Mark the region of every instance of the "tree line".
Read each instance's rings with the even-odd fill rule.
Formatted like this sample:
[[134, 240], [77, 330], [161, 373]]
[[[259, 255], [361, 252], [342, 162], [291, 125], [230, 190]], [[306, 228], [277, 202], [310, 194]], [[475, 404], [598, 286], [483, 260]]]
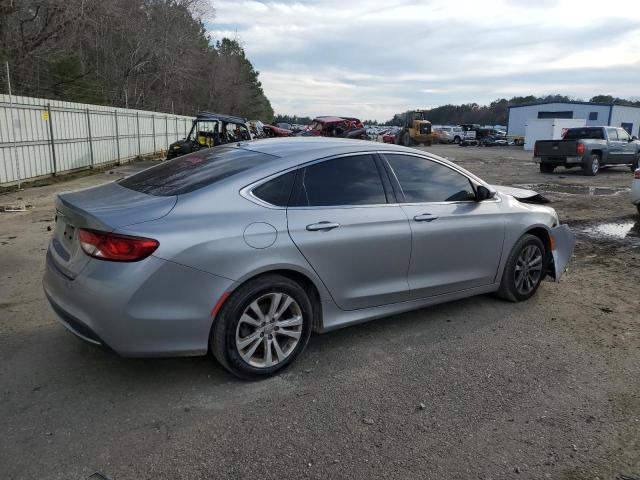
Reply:
[[[577, 101], [581, 100], [567, 96], [557, 94], [539, 97], [531, 95], [527, 96], [517, 96], [510, 99], [502, 99], [496, 100], [487, 105], [480, 105], [476, 103], [472, 103], [457, 105], [448, 104], [428, 110], [427, 118], [434, 124], [455, 124], [507, 125], [508, 106], [542, 102], [556, 102]], [[589, 102], [640, 106], [640, 101], [629, 100], [609, 95], [596, 95], [589, 100]], [[401, 126], [406, 112], [395, 114], [393, 118], [383, 124]]]
[[[272, 119], [273, 110], [255, 71], [238, 40], [225, 38], [212, 42], [202, 20], [204, 14], [213, 12], [210, 0], [0, 0], [0, 61], [9, 63], [13, 94], [192, 115], [201, 109], [252, 118]], [[5, 68], [3, 64], [0, 77], [6, 92]]]

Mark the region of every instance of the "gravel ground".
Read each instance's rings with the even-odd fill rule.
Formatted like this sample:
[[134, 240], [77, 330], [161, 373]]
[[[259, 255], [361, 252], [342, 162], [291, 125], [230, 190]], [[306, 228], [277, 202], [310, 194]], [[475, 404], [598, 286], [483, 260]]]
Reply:
[[417, 311], [313, 337], [304, 355], [280, 376], [260, 382], [241, 382], [227, 373], [212, 358], [126, 360], [76, 339], [57, 323], [42, 294], [41, 280], [55, 193], [106, 182], [142, 167], [141, 163], [117, 168], [115, 174], [101, 173], [0, 195], [0, 204], [23, 203], [34, 206], [23, 213], [0, 213], [0, 432], [0, 477], [4, 479], [85, 479], [97, 471], [114, 480], [246, 478], [276, 479], [325, 478], [464, 478], [589, 479], [640, 478], [640, 221], [627, 193], [631, 178], [628, 169], [610, 168], [593, 179], [570, 170], [543, 176], [522, 149], [437, 146], [426, 149], [449, 158], [494, 184], [531, 185], [552, 199], [562, 221], [571, 224], [579, 238], [570, 269], [559, 284], [544, 282], [533, 300], [515, 305], [487, 295]]

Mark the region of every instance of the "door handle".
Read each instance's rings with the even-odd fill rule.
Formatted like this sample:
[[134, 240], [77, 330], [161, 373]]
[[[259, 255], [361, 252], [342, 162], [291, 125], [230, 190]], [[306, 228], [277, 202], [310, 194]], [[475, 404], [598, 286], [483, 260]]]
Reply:
[[424, 213], [424, 214], [417, 215], [413, 217], [414, 221], [423, 222], [430, 222], [437, 219], [439, 215], [433, 215], [428, 213]]
[[306, 230], [311, 231], [327, 231], [340, 227], [340, 224], [332, 222], [324, 221], [322, 221], [317, 223], [311, 224], [306, 226]]

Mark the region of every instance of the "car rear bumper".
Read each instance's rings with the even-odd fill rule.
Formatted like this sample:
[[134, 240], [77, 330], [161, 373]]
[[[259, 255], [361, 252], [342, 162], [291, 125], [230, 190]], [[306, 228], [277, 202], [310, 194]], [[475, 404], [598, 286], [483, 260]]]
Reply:
[[567, 165], [572, 166], [581, 164], [583, 161], [583, 157], [579, 156], [552, 157], [541, 157], [537, 156], [539, 157], [534, 157], [534, 161], [538, 163], [542, 163], [554, 165], [559, 166], [563, 166]]
[[151, 256], [139, 262], [124, 263], [93, 260], [72, 280], [62, 274], [48, 251], [43, 286], [47, 298], [60, 323], [80, 338], [93, 344], [106, 346], [121, 355], [134, 357], [198, 355], [207, 353], [209, 335], [212, 322], [211, 310], [223, 293], [231, 288], [233, 281]]

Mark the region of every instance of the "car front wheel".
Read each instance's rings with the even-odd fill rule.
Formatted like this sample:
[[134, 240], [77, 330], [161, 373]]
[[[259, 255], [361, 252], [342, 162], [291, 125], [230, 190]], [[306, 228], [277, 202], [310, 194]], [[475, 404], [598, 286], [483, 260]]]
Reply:
[[498, 296], [507, 300], [515, 302], [527, 300], [534, 295], [544, 277], [547, 260], [545, 248], [541, 240], [537, 237], [530, 234], [526, 234], [519, 240], [513, 248], [507, 260], [498, 292]]
[[226, 301], [215, 318], [210, 340], [210, 348], [216, 359], [230, 372], [243, 379], [253, 379], [269, 377], [292, 362], [304, 349], [310, 337], [313, 312], [313, 307], [304, 289], [294, 281], [280, 275], [264, 275], [248, 282], [237, 289]]

